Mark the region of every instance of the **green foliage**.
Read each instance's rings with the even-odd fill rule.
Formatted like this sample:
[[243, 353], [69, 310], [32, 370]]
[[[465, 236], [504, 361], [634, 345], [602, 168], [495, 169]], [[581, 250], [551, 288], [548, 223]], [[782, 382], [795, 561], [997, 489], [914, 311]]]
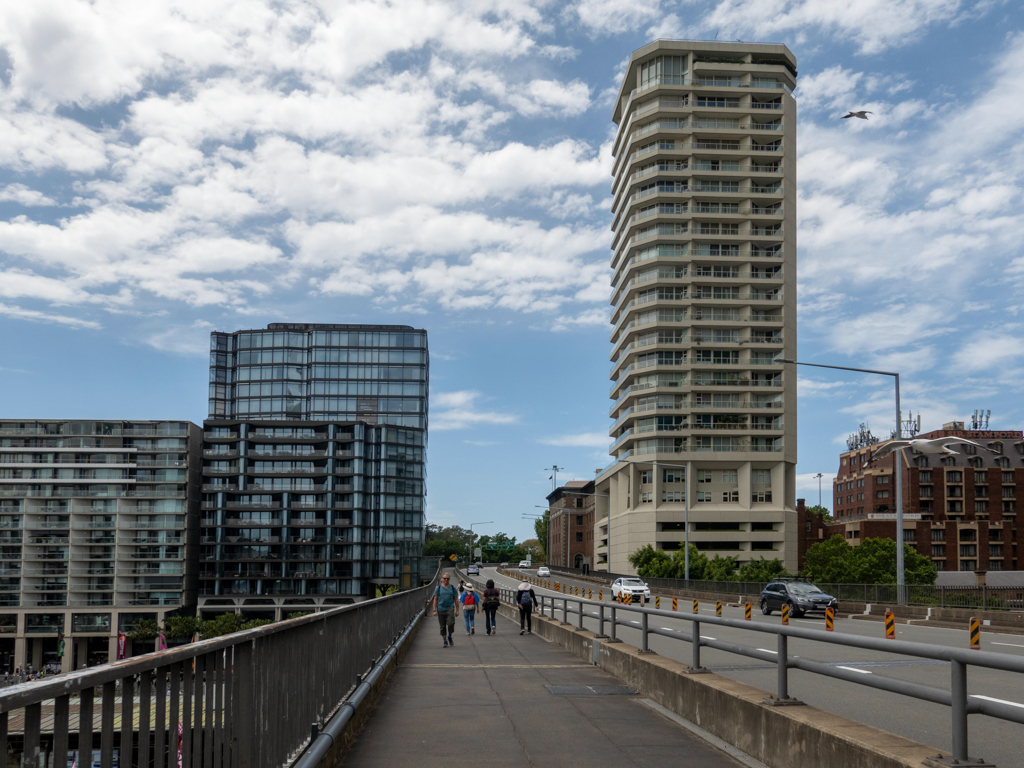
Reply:
[[828, 524], [833, 522], [834, 519], [830, 511], [826, 507], [819, 505], [815, 505], [805, 508], [808, 513], [817, 515], [822, 518], [824, 523]]
[[177, 639], [190, 638], [201, 629], [201, 620], [195, 617], [185, 616], [167, 616], [164, 622], [164, 634], [167, 639]]
[[447, 558], [453, 554], [457, 555], [460, 560], [468, 560], [469, 550], [465, 540], [460, 541], [458, 540], [447, 539], [445, 540], [439, 540], [427, 541], [424, 546], [424, 556], [429, 557], [436, 557]]
[[126, 635], [133, 640], [149, 640], [154, 639], [158, 636], [159, 628], [155, 621], [147, 619], [143, 619], [137, 622], [133, 630]]
[[287, 614], [287, 619], [293, 619], [302, 617], [313, 613], [313, 611], [295, 611]]
[[254, 619], [241, 624], [240, 630], [248, 630], [275, 623], [272, 619]]
[[202, 639], [207, 639], [233, 633], [241, 630], [242, 626], [242, 618], [239, 614], [231, 613], [225, 613], [208, 620], [202, 621], [200, 631]]
[[[887, 538], [864, 539], [858, 547], [852, 547], [838, 534], [827, 540], [815, 544], [806, 552], [804, 568], [805, 575], [812, 580], [825, 583], [896, 584], [896, 542]], [[938, 571], [928, 558], [919, 554], [912, 546], [904, 544], [905, 580], [907, 584], [933, 584]]]
[[534, 529], [541, 548], [541, 559], [546, 560], [547, 556], [546, 547], [547, 549], [549, 538], [549, 524], [550, 514], [549, 510], [545, 510], [542, 517], [534, 521]]
[[467, 545], [471, 537], [471, 530], [457, 526], [442, 527], [435, 524], [427, 523], [425, 533], [425, 542], [453, 540], [460, 541]]
[[[690, 580], [725, 581], [743, 581], [766, 582], [779, 577], [788, 575], [781, 561], [777, 559], [769, 560], [761, 559], [749, 562], [740, 567], [738, 563], [738, 557], [716, 555], [710, 560], [691, 543], [690, 548]], [[683, 549], [675, 551], [671, 557], [664, 550], [656, 550], [649, 544], [633, 552], [629, 559], [630, 563], [640, 576], [647, 578], [668, 578], [681, 579], [685, 578], [685, 554]]]
[[777, 559], [767, 560], [763, 558], [749, 561], [741, 566], [737, 573], [737, 580], [743, 582], [761, 582], [766, 583], [782, 577], [790, 576], [781, 560]]

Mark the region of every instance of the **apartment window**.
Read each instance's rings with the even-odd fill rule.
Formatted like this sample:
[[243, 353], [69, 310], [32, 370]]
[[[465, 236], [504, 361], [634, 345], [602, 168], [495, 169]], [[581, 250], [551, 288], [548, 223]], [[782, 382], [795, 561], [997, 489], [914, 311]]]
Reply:
[[945, 539], [945, 533], [944, 529], [932, 529], [931, 534], [931, 540], [934, 542], [943, 542]]
[[886, 475], [880, 475], [875, 477], [875, 481], [876, 485], [882, 485], [889, 484], [890, 480], [890, 477]]
[[960, 560], [960, 571], [975, 571], [977, 563], [976, 560]]
[[711, 483], [713, 478], [711, 470], [698, 470], [698, 474], [697, 479], [698, 483], [702, 484], [707, 483]]
[[989, 544], [989, 558], [1002, 558], [1003, 554], [1003, 548], [1001, 544]]
[[917, 467], [921, 468], [929, 466], [929, 461], [927, 456], [918, 456], [914, 461]]
[[920, 498], [932, 498], [932, 488], [929, 486], [924, 486], [919, 488], [919, 494]]
[[579, 531], [581, 532], [576, 532], [576, 542], [581, 543], [583, 542], [583, 532]]
[[964, 528], [959, 531], [959, 537], [961, 541], [970, 541], [972, 542], [977, 540], [977, 530], [970, 528]]
[[640, 480], [641, 484], [651, 484], [653, 481], [653, 470], [644, 470], [640, 472]]
[[989, 535], [990, 541], [1002, 541], [1002, 529], [998, 528], [990, 528]]
[[865, 479], [863, 478], [859, 478], [856, 483], [857, 487], [865, 487]]
[[754, 491], [751, 495], [751, 501], [754, 503], [770, 503], [772, 500], [772, 492], [770, 491]]
[[856, 494], [856, 500], [859, 501], [863, 501], [865, 498], [865, 494], [862, 492]]
[[713, 502], [713, 497], [712, 499], [713, 494], [709, 491], [697, 491], [697, 503], [706, 502]]
[[726, 491], [722, 493], [722, 501], [728, 503], [734, 502], [738, 502], [738, 491]]
[[947, 510], [947, 514], [962, 514], [963, 510], [963, 505], [962, 501], [955, 501], [949, 500], [946, 502]]
[[679, 483], [684, 482], [684, 470], [680, 469], [663, 469], [663, 482], [668, 483]]
[[945, 545], [933, 545], [931, 548], [931, 557], [936, 558], [945, 558]]
[[1002, 472], [1001, 474], [1002, 478], [1001, 482], [1004, 484], [1014, 484], [1014, 474], [1011, 470], [1011, 472]]
[[988, 483], [987, 477], [987, 473], [983, 471], [974, 471], [974, 483], [977, 485], [984, 485]]
[[1002, 501], [1002, 510], [1003, 514], [1015, 514], [1015, 505], [1014, 501]]
[[737, 470], [724, 470], [722, 476], [722, 482], [725, 484], [738, 484], [738, 474]]
[[881, 499], [885, 499], [889, 498], [890, 494], [889, 490], [877, 490], [875, 494], [875, 498]]
[[974, 505], [974, 509], [975, 513], [988, 513], [988, 500], [975, 500]]
[[576, 515], [576, 525], [579, 526], [583, 525], [583, 516], [581, 515]]
[[1003, 570], [1002, 563], [1004, 562], [1000, 559], [992, 559], [989, 563], [989, 570], [996, 571]]
[[997, 466], [1004, 468], [1008, 468], [1011, 466], [1009, 458], [1004, 457], [1000, 457], [995, 462]]
[[913, 529], [903, 529], [903, 542], [912, 542], [916, 541], [916, 531]]
[[771, 470], [755, 470], [753, 482], [756, 484], [771, 484]]
[[946, 483], [962, 483], [963, 473], [960, 471], [948, 471], [946, 474]]
[[662, 502], [682, 502], [684, 499], [684, 491], [662, 491]]
[[1003, 443], [1000, 441], [995, 441], [988, 443], [988, 447], [996, 454], [1002, 454], [1003, 450]]
[[1002, 498], [1014, 498], [1015, 494], [1015, 486], [1002, 486]]
[[969, 465], [976, 468], [979, 468], [983, 466], [983, 462], [981, 458], [975, 456], [968, 459]]
[[651, 492], [645, 492], [640, 494], [640, 503], [651, 503], [653, 495]]
[[947, 486], [946, 491], [947, 497], [955, 498], [963, 496], [963, 490], [962, 486]]
[[975, 496], [986, 497], [988, 494], [988, 485], [977, 485], [974, 489]]
[[919, 483], [932, 483], [932, 473], [929, 469], [929, 471], [921, 471], [919, 474]]
[[960, 557], [977, 557], [977, 544], [960, 544]]

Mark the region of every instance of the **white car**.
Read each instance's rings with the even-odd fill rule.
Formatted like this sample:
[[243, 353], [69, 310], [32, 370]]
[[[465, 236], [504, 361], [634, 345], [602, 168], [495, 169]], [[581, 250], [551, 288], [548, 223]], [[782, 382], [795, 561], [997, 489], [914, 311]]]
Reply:
[[524, 561], [520, 561], [518, 567], [521, 569], [527, 569], [531, 567], [531, 565], [529, 561], [523, 560]]
[[551, 577], [551, 572], [549, 568], [545, 566], [540, 566], [537, 571], [537, 577]]
[[630, 602], [649, 602], [651, 598], [650, 590], [647, 584], [638, 578], [619, 578], [614, 581], [611, 588], [613, 598], [618, 599], [622, 596], [629, 598]]

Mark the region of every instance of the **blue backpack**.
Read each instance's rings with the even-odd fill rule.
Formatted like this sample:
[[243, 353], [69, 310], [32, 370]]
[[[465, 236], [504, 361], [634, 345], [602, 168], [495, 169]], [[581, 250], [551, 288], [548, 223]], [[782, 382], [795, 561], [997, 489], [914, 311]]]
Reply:
[[520, 598], [520, 605], [524, 607], [532, 606], [533, 601], [531, 595], [529, 591], [524, 591]]

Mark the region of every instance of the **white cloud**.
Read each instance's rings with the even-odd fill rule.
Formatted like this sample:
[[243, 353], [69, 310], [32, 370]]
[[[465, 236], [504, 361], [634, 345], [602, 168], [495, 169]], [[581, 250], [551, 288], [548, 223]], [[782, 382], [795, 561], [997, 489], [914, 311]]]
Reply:
[[102, 327], [98, 322], [23, 308], [15, 305], [0, 304], [0, 315], [17, 319], [62, 325], [72, 328], [79, 328], [98, 329]]
[[635, 29], [644, 24], [655, 20], [661, 13], [661, 0], [580, 0], [568, 8], [568, 12], [575, 16], [579, 23], [594, 35], [613, 34]]
[[556, 436], [538, 439], [538, 442], [547, 445], [562, 447], [574, 447], [607, 448], [611, 444], [612, 440], [607, 433], [595, 432]]
[[57, 205], [55, 201], [37, 190], [32, 189], [23, 184], [15, 183], [7, 186], [0, 190], [0, 202], [15, 202], [27, 207], [44, 207]]
[[515, 414], [478, 410], [476, 402], [482, 398], [482, 393], [474, 390], [463, 390], [450, 392], [431, 392], [430, 429], [442, 431], [464, 429], [480, 425], [506, 425], [515, 423], [519, 419]]

